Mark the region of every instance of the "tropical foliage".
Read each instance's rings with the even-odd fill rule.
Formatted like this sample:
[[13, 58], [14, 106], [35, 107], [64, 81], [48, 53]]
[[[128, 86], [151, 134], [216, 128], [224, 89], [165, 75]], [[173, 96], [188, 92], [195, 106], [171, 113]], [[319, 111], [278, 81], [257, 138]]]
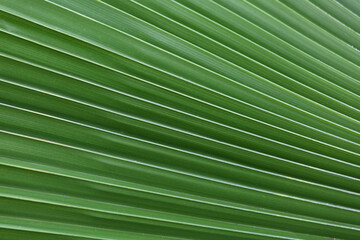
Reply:
[[251, 239], [360, 239], [360, 67], [360, 2], [355, 0], [48, 0], [0, 0], [0, 240], [115, 239], [193, 239], [216, 240]]

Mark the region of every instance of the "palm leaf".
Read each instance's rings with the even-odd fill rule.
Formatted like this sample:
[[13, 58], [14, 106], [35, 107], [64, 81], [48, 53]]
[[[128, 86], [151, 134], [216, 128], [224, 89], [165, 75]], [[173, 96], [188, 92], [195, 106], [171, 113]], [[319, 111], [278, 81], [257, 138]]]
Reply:
[[197, 0], [122, 0], [0, 0], [0, 37], [0, 238], [8, 240], [29, 239], [222, 239], [360, 239], [360, 123], [360, 56], [360, 2], [356, 0]]

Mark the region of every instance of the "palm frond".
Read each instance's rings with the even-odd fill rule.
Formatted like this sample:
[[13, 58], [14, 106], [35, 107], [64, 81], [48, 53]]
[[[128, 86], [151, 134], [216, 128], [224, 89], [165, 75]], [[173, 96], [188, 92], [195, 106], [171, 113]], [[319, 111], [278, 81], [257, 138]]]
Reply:
[[356, 0], [148, 0], [0, 0], [0, 238], [5, 240], [40, 239], [200, 239], [213, 240], [248, 239], [360, 239], [360, 81], [360, 2]]

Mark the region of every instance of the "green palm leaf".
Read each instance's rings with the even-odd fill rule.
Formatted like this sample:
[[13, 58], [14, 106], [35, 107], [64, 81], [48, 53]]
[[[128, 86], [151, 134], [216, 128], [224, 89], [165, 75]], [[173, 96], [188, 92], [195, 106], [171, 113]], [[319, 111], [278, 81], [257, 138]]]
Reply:
[[29, 239], [200, 239], [213, 240], [248, 239], [360, 239], [360, 81], [360, 2], [356, 0], [148, 0], [0, 0], [0, 239], [8, 240]]

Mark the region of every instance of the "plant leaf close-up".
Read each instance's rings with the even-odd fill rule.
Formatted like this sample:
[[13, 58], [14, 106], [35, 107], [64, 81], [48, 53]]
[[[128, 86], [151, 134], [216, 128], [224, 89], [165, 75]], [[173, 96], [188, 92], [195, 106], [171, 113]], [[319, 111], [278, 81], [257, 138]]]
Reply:
[[267, 239], [360, 239], [360, 0], [0, 0], [0, 240], [61, 240], [109, 239], [142, 240], [174, 239], [208, 240]]

